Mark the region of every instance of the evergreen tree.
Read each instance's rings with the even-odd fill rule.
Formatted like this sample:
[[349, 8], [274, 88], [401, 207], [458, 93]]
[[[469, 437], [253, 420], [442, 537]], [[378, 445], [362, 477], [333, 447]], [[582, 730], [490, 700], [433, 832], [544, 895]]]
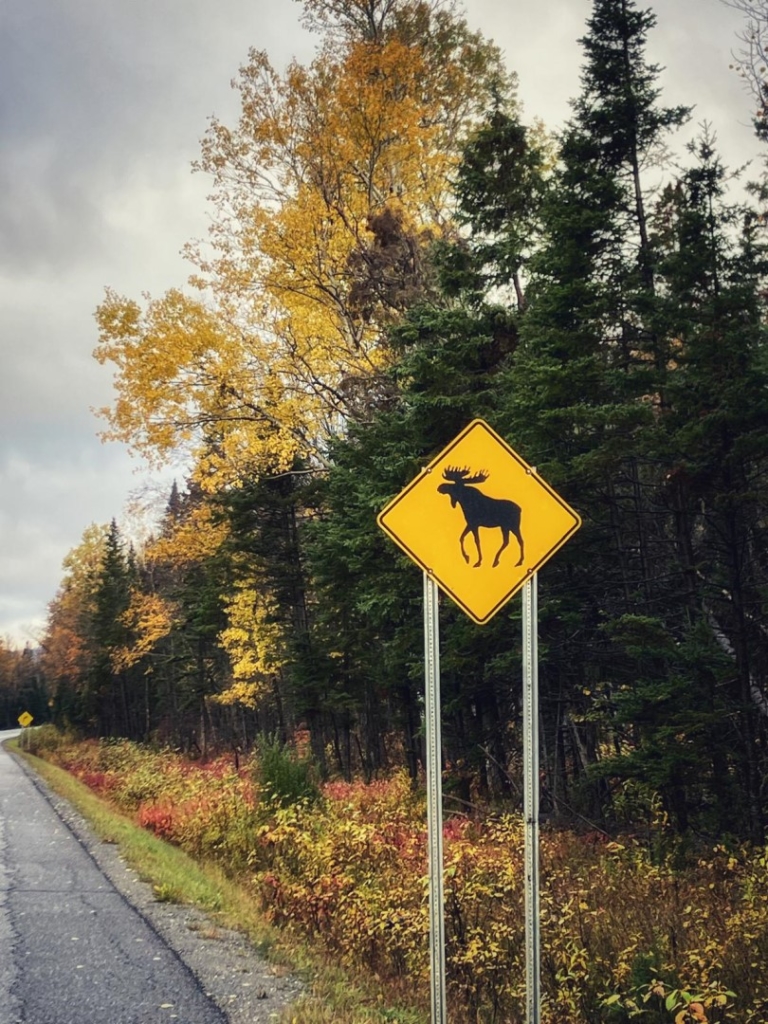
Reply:
[[[665, 286], [661, 315], [671, 340], [672, 364], [659, 431], [666, 471], [658, 500], [668, 518], [677, 574], [668, 600], [678, 632], [698, 637], [699, 656], [688, 673], [698, 689], [692, 696], [689, 740], [699, 751], [691, 791], [706, 803], [714, 802], [716, 822], [733, 832], [745, 829], [756, 840], [763, 834], [764, 812], [760, 796], [765, 768], [765, 692], [766, 636], [759, 627], [761, 598], [768, 570], [764, 516], [768, 448], [763, 283], [767, 266], [764, 245], [758, 243], [756, 213], [725, 201], [726, 176], [708, 131], [692, 148], [697, 161], [667, 193], [659, 211], [660, 270]], [[699, 726], [696, 713], [706, 714], [716, 708], [711, 723]]]
[[172, 616], [171, 629], [154, 648], [151, 667], [155, 699], [151, 721], [159, 736], [193, 753], [204, 753], [217, 738], [208, 698], [226, 688], [230, 680], [229, 660], [219, 641], [220, 632], [227, 626], [223, 598], [231, 586], [232, 559], [225, 547], [226, 533], [217, 522], [218, 510], [194, 481], [188, 481], [184, 492], [174, 482], [160, 526], [158, 538], [148, 545], [142, 560], [142, 590], [162, 600]]
[[669, 131], [685, 121], [686, 109], [661, 107], [655, 83], [659, 69], [645, 62], [645, 37], [656, 21], [651, 13], [638, 11], [632, 0], [595, 0], [583, 45], [585, 53], [581, 92], [561, 142], [560, 159], [541, 204], [542, 243], [531, 260], [527, 310], [520, 325], [520, 345], [504, 379], [503, 433], [582, 514], [585, 526], [542, 575], [540, 605], [543, 656], [541, 669], [548, 784], [557, 811], [575, 807], [591, 815], [600, 814], [606, 792], [585, 782], [584, 772], [598, 757], [601, 734], [591, 718], [594, 694], [606, 684], [612, 662], [605, 624], [622, 615], [647, 610], [648, 583], [668, 554], [656, 544], [651, 506], [652, 472], [644, 450], [648, 432], [653, 430], [655, 397], [662, 393], [667, 360], [655, 323], [657, 274], [648, 225], [648, 191], [640, 171], [663, 146]]
[[[423, 684], [422, 584], [417, 569], [389, 543], [376, 525], [376, 514], [409, 480], [477, 414], [495, 419], [498, 370], [514, 345], [514, 321], [507, 310], [482, 303], [477, 292], [470, 291], [444, 305], [424, 304], [409, 311], [389, 340], [401, 355], [396, 372], [400, 402], [367, 423], [351, 426], [348, 437], [332, 448], [333, 464], [322, 487], [324, 514], [308, 524], [308, 554], [316, 601], [315, 630], [325, 648], [332, 683], [353, 709], [357, 743], [373, 770], [393, 757], [392, 739], [398, 734], [411, 772], [415, 775], [421, 762], [421, 695]], [[457, 767], [451, 778], [462, 800], [470, 798], [473, 788], [500, 795], [508, 790], [506, 724], [515, 713], [509, 663], [519, 630], [510, 632], [506, 616], [480, 631], [449, 601], [441, 603], [445, 756]]]
[[[658, 791], [677, 825], [737, 829], [739, 818], [752, 836], [760, 835], [758, 745], [754, 707], [747, 707], [756, 676], [747, 665], [746, 624], [734, 631], [735, 612], [713, 614], [714, 595], [738, 586], [740, 597], [727, 600], [743, 609], [747, 589], [752, 610], [757, 587], [745, 588], [745, 552], [760, 543], [759, 515], [749, 487], [762, 472], [758, 422], [764, 411], [758, 367], [760, 261], [751, 232], [732, 249], [733, 214], [717, 211], [723, 176], [710, 152], [668, 192], [657, 212], [640, 174], [686, 111], [660, 107], [654, 83], [658, 69], [644, 63], [645, 38], [655, 19], [628, 2], [595, 1], [585, 45], [584, 89], [564, 138], [560, 165], [542, 207], [545, 243], [532, 262], [532, 280], [516, 358], [506, 377], [506, 433], [584, 516], [585, 528], [541, 577], [542, 695], [550, 788], [573, 807], [579, 775], [603, 761], [601, 769], [582, 776], [590, 815], [606, 810], [606, 775], [632, 776]], [[735, 659], [741, 683], [726, 686], [729, 658]], [[750, 396], [757, 420], [745, 413], [744, 396]], [[740, 786], [749, 808], [732, 800]]]
[[126, 628], [121, 619], [129, 605], [131, 584], [134, 578], [134, 571], [124, 550], [124, 545], [118, 526], [113, 518], [106, 535], [101, 560], [93, 580], [93, 604], [87, 615], [86, 638], [90, 653], [87, 688], [85, 695], [86, 713], [89, 724], [100, 736], [136, 736], [132, 696], [129, 691], [129, 681], [125, 672], [113, 670], [113, 654], [126, 640]]
[[324, 707], [330, 712], [328, 697], [318, 680], [321, 652], [315, 650], [310, 629], [311, 611], [304, 555], [300, 533], [301, 521], [308, 515], [313, 503], [311, 474], [298, 461], [290, 471], [261, 478], [217, 496], [219, 514], [225, 517], [229, 530], [227, 549], [231, 569], [228, 592], [254, 593], [252, 608], [237, 607], [239, 627], [251, 628], [254, 639], [261, 633], [266, 656], [248, 661], [265, 663], [252, 673], [260, 695], [255, 705], [258, 715], [258, 730], [263, 733], [279, 732], [283, 742], [301, 723], [310, 729], [315, 757], [321, 765], [325, 758]]
[[[539, 217], [544, 188], [544, 153], [531, 137], [531, 132], [497, 100], [496, 107], [467, 142], [456, 177], [456, 192], [459, 222], [469, 229], [469, 260], [464, 261], [465, 268], [478, 275], [474, 286], [486, 290], [498, 287], [503, 292], [513, 287], [517, 308], [522, 311], [526, 306], [523, 273], [538, 240]], [[463, 251], [455, 243], [451, 254], [455, 260]], [[443, 274], [443, 288], [449, 284]]]

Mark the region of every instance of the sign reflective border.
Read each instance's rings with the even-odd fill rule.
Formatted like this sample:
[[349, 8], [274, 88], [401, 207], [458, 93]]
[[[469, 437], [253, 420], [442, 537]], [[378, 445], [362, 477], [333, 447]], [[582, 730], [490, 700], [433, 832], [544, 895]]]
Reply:
[[378, 516], [378, 523], [396, 544], [418, 565], [478, 624], [485, 624], [570, 537], [582, 525], [579, 515], [486, 423], [478, 418], [468, 425]]

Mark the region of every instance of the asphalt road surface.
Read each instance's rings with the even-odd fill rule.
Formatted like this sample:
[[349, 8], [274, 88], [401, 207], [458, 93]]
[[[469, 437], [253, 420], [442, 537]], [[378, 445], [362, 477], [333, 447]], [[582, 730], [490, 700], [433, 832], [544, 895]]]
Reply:
[[[55, 796], [0, 746], [0, 1024], [152, 1024], [178, 1021], [184, 1024], [232, 1024], [276, 1020], [279, 1009], [298, 994], [298, 985], [259, 960], [239, 936], [216, 929], [196, 910], [153, 903], [152, 894], [120, 860], [116, 849], [99, 843], [71, 808]], [[0, 733], [1, 740], [13, 733]]]

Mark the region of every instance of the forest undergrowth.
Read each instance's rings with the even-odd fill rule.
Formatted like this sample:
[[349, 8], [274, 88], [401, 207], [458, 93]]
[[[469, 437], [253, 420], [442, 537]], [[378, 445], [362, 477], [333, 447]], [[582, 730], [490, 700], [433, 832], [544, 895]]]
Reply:
[[[232, 754], [202, 763], [123, 741], [73, 741], [45, 728], [34, 734], [33, 752], [67, 770], [145, 828], [196, 857], [217, 861], [230, 876], [246, 883], [255, 903], [270, 922], [320, 945], [332, 960], [351, 971], [374, 975], [391, 998], [401, 1001], [406, 991], [417, 1009], [428, 1010], [429, 971], [425, 804], [402, 771], [372, 782], [313, 782], [310, 762], [272, 741], [262, 740], [259, 753], [236, 764]], [[652, 801], [641, 827], [615, 835], [548, 828], [541, 835], [542, 1024], [639, 1021], [767, 1024], [768, 1015], [768, 849], [721, 843], [707, 848], [676, 836]], [[516, 1024], [524, 1019], [523, 823], [519, 814], [475, 813], [473, 817], [453, 815], [444, 824], [446, 942], [449, 1004], [453, 1021]]]

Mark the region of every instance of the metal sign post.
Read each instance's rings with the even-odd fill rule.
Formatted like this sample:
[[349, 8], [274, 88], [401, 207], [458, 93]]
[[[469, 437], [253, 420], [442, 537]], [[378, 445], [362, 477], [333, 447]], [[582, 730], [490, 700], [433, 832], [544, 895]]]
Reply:
[[26, 749], [29, 749], [29, 736], [28, 729], [33, 720], [33, 716], [28, 711], [24, 711], [18, 718], [18, 722], [22, 729], [20, 737], [20, 748], [25, 750], [25, 733], [27, 737]]
[[523, 740], [524, 772], [524, 839], [525, 927], [526, 951], [526, 1024], [540, 1024], [540, 908], [539, 885], [539, 776], [538, 674], [537, 629], [537, 575], [534, 573], [523, 588], [522, 638], [523, 642]]
[[447, 1024], [447, 1012], [444, 919], [442, 781], [439, 638], [438, 589], [430, 574], [423, 572], [424, 607], [426, 752], [429, 882], [431, 988], [432, 1024]]

